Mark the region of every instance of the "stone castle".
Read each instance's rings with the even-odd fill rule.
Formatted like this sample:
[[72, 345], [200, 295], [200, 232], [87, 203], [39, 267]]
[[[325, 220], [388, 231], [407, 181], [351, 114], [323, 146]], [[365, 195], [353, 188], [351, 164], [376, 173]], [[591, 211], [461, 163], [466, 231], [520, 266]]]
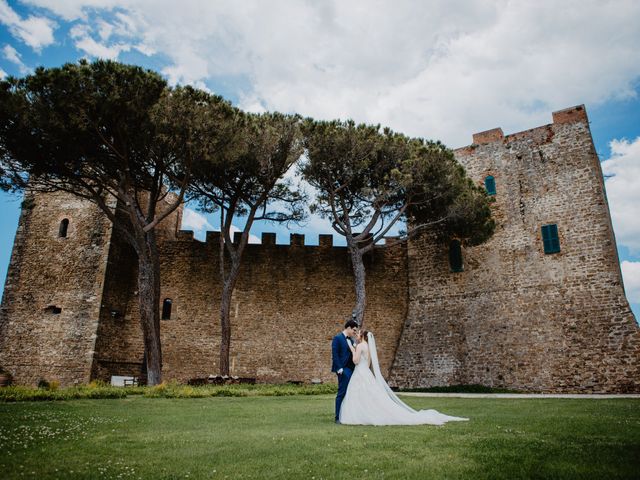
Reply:
[[[495, 198], [492, 208], [497, 225], [495, 235], [482, 246], [466, 248], [454, 240], [446, 246], [424, 235], [388, 248], [379, 245], [367, 258], [367, 328], [377, 333], [381, 366], [391, 385], [407, 387], [472, 384], [540, 392], [640, 392], [640, 329], [626, 300], [599, 160], [595, 151], [583, 105], [553, 113], [553, 123], [504, 137], [501, 128], [473, 135], [473, 144], [454, 152], [469, 174]], [[140, 376], [144, 354], [138, 318], [135, 256], [95, 206], [64, 193], [26, 194], [8, 272], [0, 314], [0, 365], [12, 373], [16, 383], [35, 384], [41, 379], [57, 380], [66, 385], [100, 379], [108, 381], [112, 375]], [[305, 245], [304, 235], [291, 234], [289, 245], [277, 245], [275, 234], [263, 233], [261, 244], [249, 244], [232, 305], [231, 374], [263, 381], [336, 381], [330, 371], [330, 340], [349, 315], [354, 301], [352, 273], [346, 247], [332, 246], [332, 235], [320, 235], [319, 245]], [[219, 323], [218, 232], [208, 232], [206, 242], [195, 241], [192, 232], [180, 231], [182, 211], [177, 211], [164, 222], [159, 233], [163, 300], [161, 328], [164, 379], [183, 381], [218, 373]]]

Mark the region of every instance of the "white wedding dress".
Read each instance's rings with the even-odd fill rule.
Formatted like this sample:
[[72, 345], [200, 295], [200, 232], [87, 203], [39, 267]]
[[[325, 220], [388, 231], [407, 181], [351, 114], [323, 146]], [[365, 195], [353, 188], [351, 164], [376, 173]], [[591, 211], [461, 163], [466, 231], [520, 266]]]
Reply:
[[[401, 401], [389, 387], [380, 372], [375, 343], [374, 335], [369, 331], [368, 338], [368, 344], [365, 343], [359, 361], [356, 366], [348, 385], [347, 391], [340, 409], [340, 423], [358, 425], [417, 425], [421, 424], [440, 425], [450, 421], [467, 421], [467, 418], [449, 416], [432, 409], [416, 411]], [[369, 354], [375, 374], [369, 369]]]

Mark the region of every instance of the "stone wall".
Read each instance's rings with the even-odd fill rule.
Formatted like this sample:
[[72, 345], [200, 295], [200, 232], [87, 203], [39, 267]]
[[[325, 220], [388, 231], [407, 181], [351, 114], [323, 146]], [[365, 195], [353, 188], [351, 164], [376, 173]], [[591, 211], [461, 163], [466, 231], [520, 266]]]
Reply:
[[[390, 373], [390, 384], [408, 387], [459, 384], [478, 384], [532, 391], [565, 392], [640, 392], [640, 331], [625, 296], [599, 161], [594, 149], [584, 106], [553, 113], [553, 124], [506, 136], [499, 128], [473, 135], [473, 145], [455, 151], [458, 159], [479, 184], [489, 175], [495, 178], [497, 193], [492, 207], [498, 230], [485, 245], [463, 249], [464, 270], [453, 274], [449, 264], [448, 247], [423, 236], [389, 249], [378, 247], [367, 257], [367, 327], [377, 334], [383, 373]], [[141, 375], [144, 353], [139, 321], [135, 254], [112, 229], [104, 215], [95, 206], [63, 193], [40, 195], [26, 194], [0, 311], [0, 365], [12, 372], [17, 383], [34, 384], [41, 378], [71, 384], [114, 375]], [[276, 245], [274, 234], [263, 234], [262, 245], [249, 245], [232, 303], [231, 374], [266, 381], [336, 381], [330, 370], [330, 343], [354, 305], [352, 268], [345, 247], [333, 247], [330, 236], [322, 235], [318, 246], [306, 246], [302, 235], [292, 235], [288, 245]], [[217, 233], [209, 232], [206, 242], [194, 241], [192, 232], [178, 232], [182, 211], [178, 209], [159, 226], [163, 299], [172, 299], [172, 318], [161, 321], [164, 379], [183, 381], [218, 373], [220, 284]], [[560, 253], [544, 254], [540, 228], [548, 223], [559, 226]], [[67, 237], [59, 237], [59, 226], [64, 217], [70, 220]]]
[[[117, 230], [114, 230], [108, 256], [103, 297], [91, 377], [109, 381], [111, 375], [127, 375], [140, 376], [143, 369], [144, 347], [138, 312], [137, 257], [132, 247], [126, 243]], [[156, 234], [159, 244], [176, 240], [176, 235], [182, 222], [182, 208], [178, 208], [160, 223], [156, 227]], [[175, 200], [175, 195], [169, 194], [160, 204], [161, 211]], [[118, 207], [116, 214], [121, 222], [126, 222], [126, 214]]]
[[[110, 223], [97, 207], [63, 193], [37, 194], [26, 192], [6, 281], [0, 314], [0, 365], [11, 372], [16, 383], [35, 384], [41, 379], [59, 380], [63, 385], [89, 381], [94, 350], [111, 229]], [[69, 220], [66, 238], [60, 236], [60, 224], [65, 219]]]
[[[231, 375], [254, 377], [261, 381], [336, 381], [331, 371], [331, 338], [340, 331], [354, 304], [352, 271], [346, 247], [332, 247], [330, 236], [321, 236], [321, 246], [304, 246], [304, 235], [292, 235], [290, 245], [276, 245], [274, 234], [263, 234], [262, 244], [247, 246], [239, 281], [232, 302]], [[161, 320], [164, 379], [183, 381], [218, 373], [220, 335], [219, 318], [220, 286], [217, 232], [208, 232], [206, 243], [194, 240], [192, 232], [180, 232], [176, 241], [161, 242], [162, 299], [169, 298], [172, 302], [171, 320]], [[110, 256], [116, 266], [107, 276], [106, 310], [118, 310], [123, 316], [102, 316], [97, 350], [94, 376], [107, 380], [111, 374], [139, 374], [143, 353], [135, 294], [127, 297], [127, 293], [135, 292], [135, 268], [132, 254], [126, 248], [113, 246]], [[407, 310], [407, 283], [406, 248], [401, 245], [389, 249], [377, 248], [366, 259], [368, 304], [366, 326], [376, 332], [379, 345], [381, 368], [387, 373], [393, 359]]]
[[[584, 392], [640, 392], [640, 331], [625, 296], [600, 165], [593, 144], [585, 110], [582, 106], [553, 113], [553, 124], [506, 136], [498, 128], [474, 135], [474, 144], [456, 151], [456, 157], [480, 185], [489, 174], [495, 178], [497, 194], [492, 208], [497, 224], [495, 236], [485, 245], [464, 249], [464, 272], [453, 273], [449, 265], [448, 245], [437, 244], [424, 235], [410, 243], [408, 251], [409, 275], [409, 309], [406, 323], [392, 370], [391, 383], [412, 387], [457, 384], [479, 384], [533, 391]], [[541, 226], [557, 223], [561, 249], [559, 253], [544, 254]]]

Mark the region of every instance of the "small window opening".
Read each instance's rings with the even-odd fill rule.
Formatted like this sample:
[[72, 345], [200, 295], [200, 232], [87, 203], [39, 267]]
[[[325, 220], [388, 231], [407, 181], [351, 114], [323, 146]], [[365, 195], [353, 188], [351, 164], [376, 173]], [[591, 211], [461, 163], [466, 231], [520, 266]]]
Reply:
[[45, 308], [45, 312], [57, 315], [61, 313], [62, 309], [61, 307], [53, 306], [55, 305], [50, 305]]
[[162, 313], [162, 320], [171, 320], [172, 301], [170, 298], [166, 298], [163, 302]]
[[59, 230], [59, 238], [63, 238], [67, 237], [67, 232], [69, 223], [69, 219], [64, 218], [60, 223]]
[[541, 228], [544, 250], [544, 254], [551, 254], [560, 252], [560, 245], [557, 224], [550, 224], [548, 225], [543, 225]]
[[452, 272], [463, 272], [463, 262], [461, 245], [460, 241], [456, 240], [452, 240], [450, 244], [449, 251], [449, 259], [450, 267]]
[[485, 179], [485, 188], [487, 192], [488, 195], [496, 195], [496, 187], [495, 178], [492, 176], [487, 176]]

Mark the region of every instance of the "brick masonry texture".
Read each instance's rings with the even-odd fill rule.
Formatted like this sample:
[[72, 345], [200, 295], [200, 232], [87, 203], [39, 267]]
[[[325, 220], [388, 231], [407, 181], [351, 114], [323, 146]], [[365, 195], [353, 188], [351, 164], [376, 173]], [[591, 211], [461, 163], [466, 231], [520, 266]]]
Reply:
[[[232, 299], [231, 323], [232, 327], [231, 374], [266, 381], [335, 381], [330, 371], [330, 339], [342, 329], [354, 302], [351, 268], [346, 247], [301, 245], [304, 235], [292, 236], [291, 245], [247, 245], [239, 281]], [[165, 378], [185, 381], [218, 373], [220, 336], [219, 317], [220, 294], [218, 239], [217, 232], [209, 232], [207, 242], [194, 241], [192, 232], [179, 232], [177, 238], [161, 244], [162, 298], [172, 299], [171, 319], [161, 321], [161, 335], [163, 350], [163, 373]], [[144, 356], [135, 292], [135, 257], [127, 248], [114, 242], [112, 248], [113, 264], [107, 275], [107, 293], [103, 302], [106, 306], [100, 325], [94, 365], [94, 377], [108, 380], [110, 375], [139, 372]], [[368, 279], [368, 306], [367, 327], [381, 334], [381, 367], [387, 373], [392, 362], [407, 310], [407, 280], [406, 247], [397, 246], [389, 249], [377, 248], [366, 260]], [[122, 313], [114, 318], [107, 313], [112, 309]]]
[[[495, 178], [497, 191], [492, 208], [498, 226], [494, 237], [484, 245], [463, 249], [464, 272], [452, 273], [448, 262], [448, 245], [437, 244], [425, 235], [391, 248], [377, 247], [366, 259], [368, 300], [365, 326], [377, 334], [382, 369], [392, 385], [411, 387], [458, 384], [479, 384], [542, 392], [640, 392], [640, 331], [625, 297], [600, 167], [592, 142], [584, 106], [553, 113], [553, 124], [506, 136], [497, 128], [473, 135], [474, 144], [456, 151], [456, 156], [479, 185], [488, 174]], [[17, 383], [34, 384], [41, 378], [69, 384], [120, 375], [141, 375], [143, 347], [138, 315], [135, 255], [96, 207], [66, 194], [30, 194], [26, 196], [15, 241], [0, 314], [0, 365], [12, 373]], [[332, 246], [331, 236], [320, 235], [319, 246], [306, 246], [304, 235], [292, 234], [288, 245], [276, 245], [274, 234], [263, 234], [262, 245], [248, 245], [232, 305], [231, 374], [264, 382], [336, 380], [330, 372], [330, 342], [349, 315], [354, 302], [352, 270], [346, 248]], [[161, 256], [162, 298], [172, 299], [171, 319], [161, 321], [164, 379], [183, 381], [218, 373], [220, 283], [217, 232], [208, 232], [206, 242], [194, 241], [192, 232], [178, 231], [183, 211], [179, 210], [163, 222], [158, 236]], [[561, 252], [544, 254], [540, 226], [558, 224]], [[57, 236], [61, 220], [70, 219], [67, 238]]]
[[[89, 381], [102, 295], [102, 289], [111, 234], [110, 223], [99, 209], [62, 192], [38, 195], [26, 192], [7, 277], [0, 316], [0, 365], [10, 371], [18, 383], [35, 384], [40, 379], [59, 380], [63, 385]], [[63, 219], [69, 219], [67, 237], [59, 237], [59, 227]], [[61, 308], [56, 314], [54, 308]]]
[[[423, 236], [412, 241], [408, 247], [409, 281], [409, 311], [390, 377], [390, 384], [415, 387], [457, 384], [476, 384], [543, 392], [640, 392], [640, 331], [625, 296], [600, 165], [593, 144], [584, 107], [580, 106], [553, 113], [555, 123], [505, 137], [498, 128], [474, 136], [474, 144], [456, 151], [456, 156], [471, 177], [481, 185], [489, 174], [495, 178], [497, 193], [492, 208], [497, 227], [494, 237], [484, 245], [463, 249], [464, 272], [452, 273], [449, 265], [447, 245], [440, 245]], [[561, 252], [545, 255], [540, 228], [547, 224], [558, 224]]]

